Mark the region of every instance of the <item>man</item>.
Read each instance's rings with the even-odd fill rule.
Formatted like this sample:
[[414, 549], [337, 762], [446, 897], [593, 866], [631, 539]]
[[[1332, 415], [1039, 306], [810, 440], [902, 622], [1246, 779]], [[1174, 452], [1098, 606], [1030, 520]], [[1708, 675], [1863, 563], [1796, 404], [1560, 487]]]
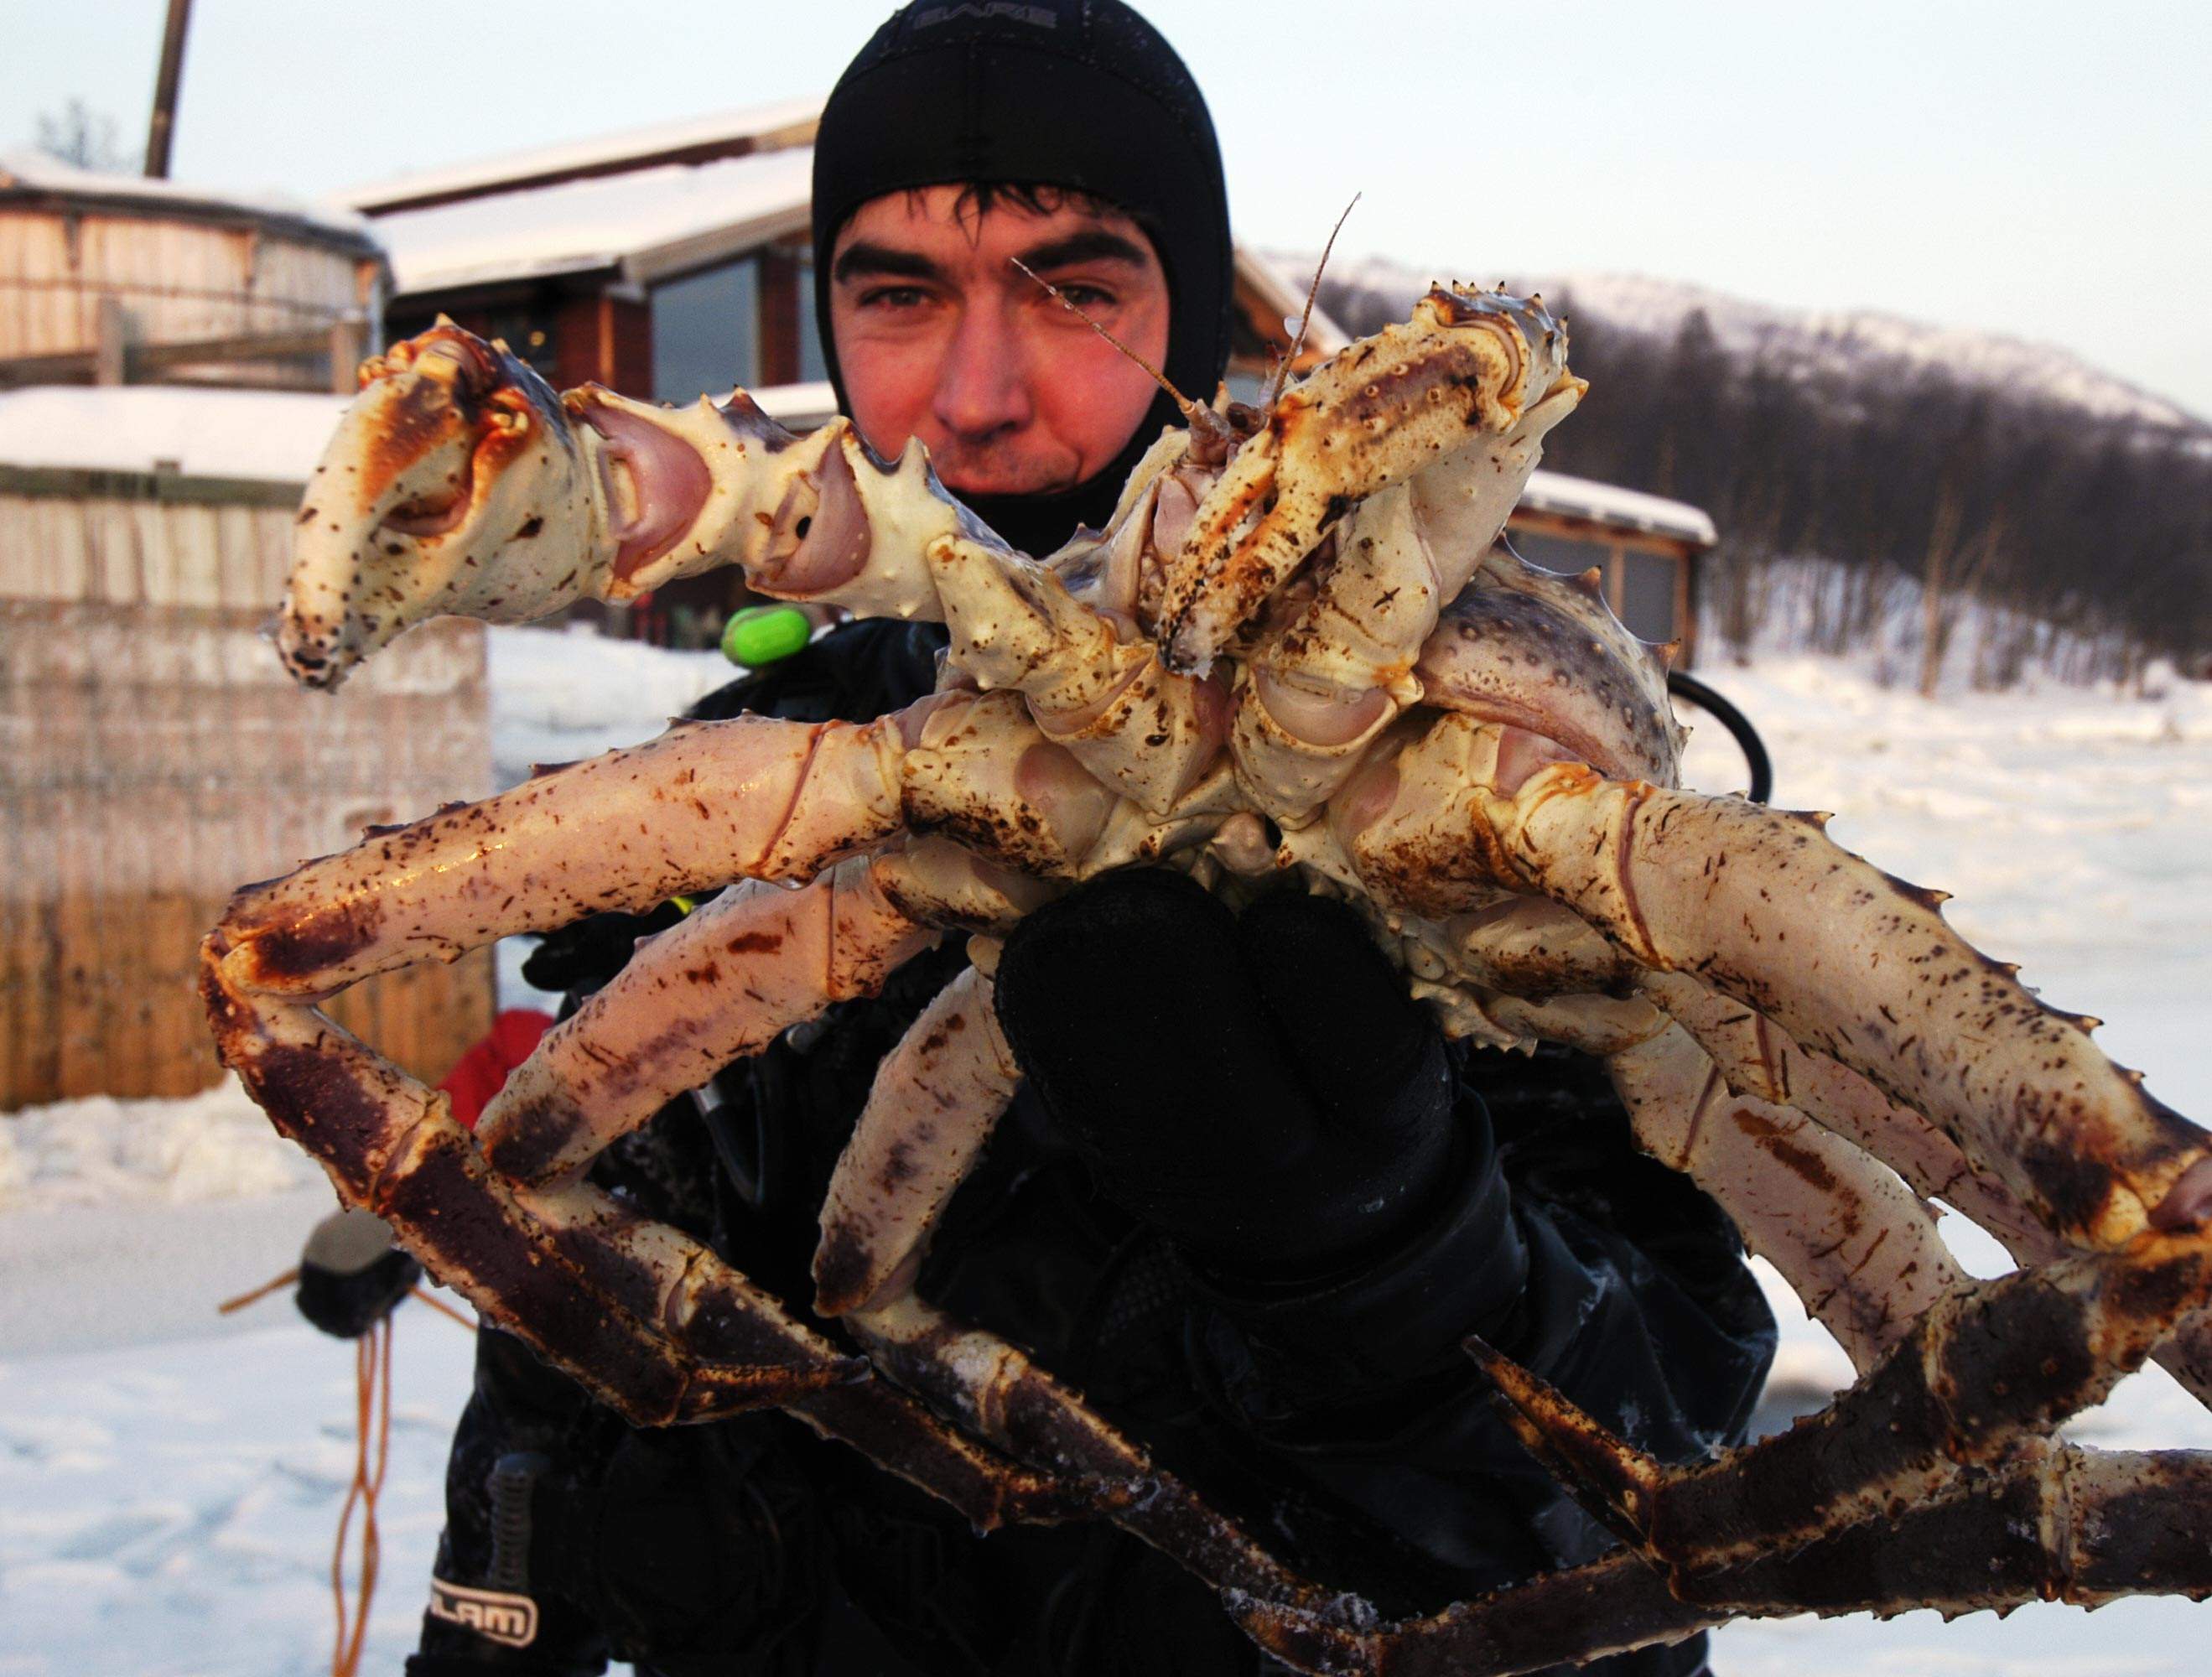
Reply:
[[[1347, 912], [1292, 892], [1234, 915], [1185, 879], [1139, 872], [1093, 884], [1031, 917], [1005, 949], [999, 1003], [1030, 1083], [951, 1207], [920, 1282], [924, 1295], [1026, 1346], [1305, 1571], [1407, 1614], [1606, 1546], [1491, 1415], [1458, 1341], [1479, 1331], [1665, 1455], [1686, 1455], [1741, 1431], [1772, 1332], [1723, 1218], [1678, 1177], [1635, 1159], [1603, 1078], [1554, 1055], [1511, 1078], [1484, 1065], [1481, 1093]], [[1218, 153], [1202, 98], [1166, 43], [1116, 0], [1044, 0], [1024, 6], [912, 4], [878, 32], [832, 94], [817, 143], [814, 206], [817, 309], [841, 399], [878, 451], [921, 437], [945, 482], [1011, 540], [1039, 554], [1106, 518], [1131, 464], [1176, 413], [1151, 378], [1012, 265], [1016, 257], [1187, 392], [1210, 392], [1226, 361], [1231, 266]], [[633, 1432], [502, 1334], [488, 1331], [448, 1475], [448, 1524], [414, 1677], [504, 1670], [568, 1677], [627, 1657], [655, 1672], [1244, 1674], [1270, 1668], [1187, 1574], [1104, 1522], [974, 1537], [948, 1510], [775, 1413], [666, 1432]], [[839, 1006], [609, 1151], [600, 1179], [705, 1238], [765, 1285], [804, 1305], [815, 1206], [878, 1060], [960, 959], [939, 950], [902, 968], [878, 1000]], [[928, 686], [941, 632], [878, 622], [853, 624], [703, 704], [703, 714], [872, 716]], [[648, 917], [599, 916], [546, 939], [532, 980], [579, 997], [604, 982], [673, 908]], [[1695, 1644], [1602, 1667], [1650, 1677], [1701, 1669]], [[530, 1604], [529, 1637], [489, 1635], [471, 1601]]]

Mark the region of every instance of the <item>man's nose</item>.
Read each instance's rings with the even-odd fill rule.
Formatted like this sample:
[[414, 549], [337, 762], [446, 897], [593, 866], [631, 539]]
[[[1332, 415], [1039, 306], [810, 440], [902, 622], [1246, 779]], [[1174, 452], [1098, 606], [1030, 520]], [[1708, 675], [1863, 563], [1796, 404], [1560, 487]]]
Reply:
[[953, 436], [974, 441], [1026, 426], [1033, 416], [1026, 362], [1014, 321], [1000, 307], [987, 305], [965, 307], [939, 369], [933, 403], [933, 417]]

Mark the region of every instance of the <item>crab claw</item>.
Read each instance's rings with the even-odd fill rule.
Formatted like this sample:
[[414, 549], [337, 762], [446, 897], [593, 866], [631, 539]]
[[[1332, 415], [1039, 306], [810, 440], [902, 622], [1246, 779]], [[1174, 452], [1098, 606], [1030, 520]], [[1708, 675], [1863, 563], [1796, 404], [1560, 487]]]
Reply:
[[276, 637], [286, 668], [301, 684], [334, 689], [359, 661], [414, 623], [440, 614], [463, 614], [499, 623], [532, 619], [589, 592], [605, 520], [587, 448], [547, 384], [501, 344], [489, 344], [446, 321], [362, 366], [363, 392], [346, 413], [310, 483], [295, 529], [295, 560]]
[[[1566, 371], [1567, 332], [1538, 301], [1437, 286], [1416, 307], [1411, 319], [1346, 349], [1279, 398], [1261, 433], [1243, 446], [1206, 496], [1167, 567], [1156, 631], [1175, 670], [1201, 674], [1266, 598], [1291, 575], [1352, 507], [1486, 438], [1503, 441], [1522, 477], [1536, 464], [1542, 434], [1574, 409], [1586, 385]], [[1499, 525], [1519, 494], [1517, 481], [1494, 513]]]

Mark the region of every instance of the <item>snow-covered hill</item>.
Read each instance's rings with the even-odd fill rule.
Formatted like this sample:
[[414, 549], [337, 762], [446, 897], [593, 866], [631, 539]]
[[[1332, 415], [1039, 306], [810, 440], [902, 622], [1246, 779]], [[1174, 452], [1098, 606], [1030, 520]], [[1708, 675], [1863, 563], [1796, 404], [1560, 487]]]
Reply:
[[[2212, 449], [2212, 422], [2094, 367], [2068, 349], [1999, 335], [1923, 323], [1875, 311], [1806, 311], [1758, 303], [1695, 284], [1639, 276], [1611, 274], [1513, 275], [1445, 270], [1378, 258], [1331, 263], [1322, 294], [1340, 323], [1356, 332], [1402, 315], [1410, 301], [1436, 278], [1506, 283], [1510, 289], [1564, 301], [1574, 317], [1607, 329], [1671, 340], [1687, 315], [1703, 310], [1722, 348], [1747, 360], [1763, 355], [1804, 376], [1847, 376], [1879, 361], [1941, 366], [1962, 380], [2000, 389], [2012, 395], [2076, 406], [2100, 418], [2135, 421], [2148, 427], [2199, 436]], [[1286, 275], [1310, 275], [1313, 258], [1289, 254], [1273, 258]], [[1362, 313], [1362, 299], [1382, 311], [1370, 318]]]

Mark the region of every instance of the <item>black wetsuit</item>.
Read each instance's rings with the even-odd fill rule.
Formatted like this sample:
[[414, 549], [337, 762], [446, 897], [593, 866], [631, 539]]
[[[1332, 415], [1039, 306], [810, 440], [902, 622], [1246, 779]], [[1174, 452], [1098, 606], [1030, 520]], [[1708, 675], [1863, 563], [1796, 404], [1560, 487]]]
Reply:
[[[925, 1297], [1025, 1346], [1292, 1564], [1396, 1615], [1425, 1611], [1537, 1571], [1586, 1560], [1610, 1544], [1506, 1433], [1456, 1340], [1475, 1330], [1660, 1456], [1685, 1460], [1740, 1437], [1773, 1350], [1773, 1326], [1726, 1216], [1685, 1180], [1634, 1152], [1623, 1112], [1595, 1061], [1553, 1050], [1459, 1057], [1466, 1146], [1453, 1193], [1403, 1245], [1320, 1294], [1242, 1304], [1204, 1286], [1167, 1242], [1106, 1201], [1033, 1100], [1018, 1097], [947, 1214], [920, 1282]], [[438, 1577], [461, 1587], [495, 1586], [494, 1470], [535, 1481], [528, 1593], [540, 1616], [525, 1649], [428, 1616], [413, 1677], [489, 1671], [595, 1673], [611, 1656], [673, 1677], [705, 1674], [1243, 1674], [1276, 1670], [1229, 1622], [1207, 1589], [1105, 1522], [975, 1535], [953, 1511], [779, 1413], [637, 1434], [507, 1335], [487, 1330], [452, 1458]], [[843, 1004], [719, 1078], [714, 1124], [688, 1098], [610, 1150], [594, 1173], [650, 1212], [708, 1238], [732, 1263], [804, 1311], [821, 1194], [881, 1057], [963, 958], [957, 941], [910, 961], [874, 1000]], [[874, 622], [854, 624], [704, 702], [697, 714], [861, 719], [887, 711], [929, 684], [937, 632]], [[532, 981], [579, 996], [605, 983], [659, 917], [600, 916], [549, 938], [533, 957]], [[1644, 1677], [1702, 1671], [1703, 1639], [1590, 1667]], [[502, 1576], [512, 1589], [520, 1548], [510, 1499]]]

